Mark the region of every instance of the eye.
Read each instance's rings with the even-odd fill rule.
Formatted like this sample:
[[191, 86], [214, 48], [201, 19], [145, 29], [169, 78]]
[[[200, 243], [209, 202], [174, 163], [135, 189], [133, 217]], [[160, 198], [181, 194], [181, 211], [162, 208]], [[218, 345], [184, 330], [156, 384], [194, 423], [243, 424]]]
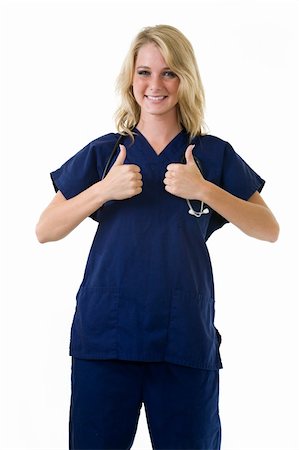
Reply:
[[151, 73], [147, 70], [139, 70], [137, 71], [138, 75], [145, 76], [149, 76], [150, 74]]
[[177, 75], [172, 71], [165, 71], [164, 73], [163, 71], [163, 76], [167, 78], [175, 78]]

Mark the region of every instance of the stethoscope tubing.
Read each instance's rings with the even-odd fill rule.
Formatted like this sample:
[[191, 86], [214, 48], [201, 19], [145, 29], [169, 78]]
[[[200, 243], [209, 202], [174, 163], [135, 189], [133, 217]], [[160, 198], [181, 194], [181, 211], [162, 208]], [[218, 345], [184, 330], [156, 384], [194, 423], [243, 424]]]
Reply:
[[110, 155], [106, 164], [105, 168], [104, 168], [101, 180], [103, 180], [107, 174], [112, 160], [124, 136], [122, 135], [120, 135], [116, 142]]

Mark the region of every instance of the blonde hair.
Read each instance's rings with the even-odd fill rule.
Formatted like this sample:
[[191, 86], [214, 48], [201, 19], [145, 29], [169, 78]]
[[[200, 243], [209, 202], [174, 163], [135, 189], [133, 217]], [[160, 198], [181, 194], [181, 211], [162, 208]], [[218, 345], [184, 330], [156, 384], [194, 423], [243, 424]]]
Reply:
[[172, 71], [179, 77], [180, 81], [178, 91], [178, 102], [177, 107], [178, 121], [186, 130], [192, 138], [198, 135], [206, 134], [206, 127], [204, 119], [205, 95], [192, 45], [184, 35], [179, 30], [172, 26], [166, 25], [158, 25], [151, 27], [146, 27], [141, 30], [132, 42], [128, 53], [124, 61], [119, 75], [117, 79], [116, 88], [121, 97], [121, 103], [115, 114], [115, 121], [118, 132], [122, 134], [129, 134], [134, 141], [132, 130], [139, 122], [140, 114], [140, 107], [136, 101], [133, 94], [132, 85], [136, 59], [139, 49], [144, 45], [148, 43], [154, 43], [158, 47], [171, 71]]

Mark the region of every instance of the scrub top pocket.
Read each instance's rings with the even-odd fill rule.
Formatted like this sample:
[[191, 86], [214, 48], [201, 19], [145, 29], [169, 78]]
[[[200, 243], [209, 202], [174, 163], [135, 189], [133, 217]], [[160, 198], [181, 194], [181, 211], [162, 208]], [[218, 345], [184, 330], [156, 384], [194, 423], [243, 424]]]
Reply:
[[181, 356], [181, 363], [185, 364], [187, 360], [192, 361], [194, 365], [204, 369], [216, 370], [222, 367], [219, 351], [219, 341], [216, 330], [213, 324], [214, 318], [214, 299], [199, 293], [176, 288], [172, 293], [172, 299], [169, 322], [168, 333], [168, 342], [166, 354], [166, 359], [172, 360]]
[[77, 294], [77, 303], [71, 331], [71, 351], [74, 356], [79, 357], [82, 355], [93, 358], [108, 357], [116, 357], [117, 347], [117, 318], [119, 298], [119, 292], [118, 288], [105, 286], [90, 286], [82, 285]]

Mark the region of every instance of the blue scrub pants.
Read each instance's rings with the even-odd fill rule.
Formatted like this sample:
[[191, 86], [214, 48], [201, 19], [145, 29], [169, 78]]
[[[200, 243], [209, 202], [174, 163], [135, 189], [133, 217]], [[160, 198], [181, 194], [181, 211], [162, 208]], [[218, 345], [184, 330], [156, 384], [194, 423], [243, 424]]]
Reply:
[[72, 357], [72, 387], [69, 428], [69, 448], [77, 450], [110, 450], [130, 449], [133, 444], [141, 408], [143, 402], [150, 436], [153, 449], [220, 450], [221, 427], [218, 409], [219, 387], [219, 370], [203, 370], [165, 362], [144, 362], [121, 360], [85, 360]]

